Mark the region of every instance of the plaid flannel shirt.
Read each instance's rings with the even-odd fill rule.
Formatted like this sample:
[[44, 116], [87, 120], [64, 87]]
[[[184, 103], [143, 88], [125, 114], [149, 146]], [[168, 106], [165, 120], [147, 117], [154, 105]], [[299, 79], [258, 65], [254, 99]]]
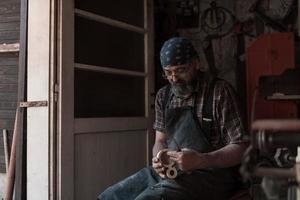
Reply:
[[[226, 81], [218, 80], [215, 84], [214, 94], [213, 101], [213, 125], [210, 137], [210, 142], [214, 149], [218, 149], [223, 147], [229, 144], [233, 144], [242, 143], [242, 137], [244, 133], [244, 127], [242, 121], [235, 94], [232, 88]], [[165, 115], [162, 109], [165, 95], [166, 91], [166, 86], [159, 90], [156, 96], [155, 105], [155, 109], [156, 117], [154, 125], [154, 129], [161, 132], [165, 133]], [[198, 93], [196, 102], [197, 110], [197, 115], [201, 126], [202, 124], [202, 120], [203, 102], [205, 93], [208, 87], [208, 83], [204, 79], [198, 82]], [[174, 95], [170, 93], [172, 95], [169, 104], [169, 108], [173, 108], [185, 106], [193, 106], [195, 95], [189, 96], [191, 97], [185, 99], [179, 98]]]

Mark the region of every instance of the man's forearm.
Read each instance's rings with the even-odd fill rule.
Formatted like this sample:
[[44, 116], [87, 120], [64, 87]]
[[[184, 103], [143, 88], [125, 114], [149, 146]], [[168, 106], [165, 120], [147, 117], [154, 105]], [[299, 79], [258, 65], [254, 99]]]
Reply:
[[211, 152], [203, 154], [200, 154], [199, 165], [200, 168], [223, 168], [230, 167], [236, 165], [240, 163], [245, 150], [247, 146], [247, 145], [243, 143], [244, 144], [230, 144], [218, 150]]
[[159, 151], [165, 148], [166, 148], [166, 146], [164, 142], [160, 141], [156, 141], [153, 147], [152, 153], [153, 151], [153, 157], [155, 157]]

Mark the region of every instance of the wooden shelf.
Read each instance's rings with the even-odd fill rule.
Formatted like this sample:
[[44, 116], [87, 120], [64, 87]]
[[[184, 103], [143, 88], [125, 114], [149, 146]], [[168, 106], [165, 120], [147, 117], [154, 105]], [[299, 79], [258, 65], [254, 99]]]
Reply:
[[14, 43], [10, 44], [0, 44], [0, 53], [8, 53], [19, 52], [19, 50], [20, 44], [18, 43]]

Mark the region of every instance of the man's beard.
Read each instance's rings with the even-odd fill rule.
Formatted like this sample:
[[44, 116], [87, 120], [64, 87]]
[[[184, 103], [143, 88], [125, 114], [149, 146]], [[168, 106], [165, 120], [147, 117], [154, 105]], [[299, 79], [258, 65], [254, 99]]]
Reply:
[[175, 83], [171, 83], [171, 89], [173, 93], [176, 97], [183, 98], [187, 98], [193, 94], [195, 92], [197, 84], [197, 78], [195, 77], [190, 81], [179, 80], [179, 81]]

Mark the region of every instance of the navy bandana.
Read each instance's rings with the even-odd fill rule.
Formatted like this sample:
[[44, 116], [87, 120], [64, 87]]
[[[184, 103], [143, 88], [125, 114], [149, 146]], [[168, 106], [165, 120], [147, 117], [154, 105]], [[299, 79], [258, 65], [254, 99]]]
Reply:
[[181, 37], [175, 37], [166, 41], [163, 45], [160, 52], [160, 58], [162, 67], [173, 66], [186, 64], [191, 63], [194, 58], [199, 59], [198, 55], [196, 51], [191, 43], [188, 39]]

